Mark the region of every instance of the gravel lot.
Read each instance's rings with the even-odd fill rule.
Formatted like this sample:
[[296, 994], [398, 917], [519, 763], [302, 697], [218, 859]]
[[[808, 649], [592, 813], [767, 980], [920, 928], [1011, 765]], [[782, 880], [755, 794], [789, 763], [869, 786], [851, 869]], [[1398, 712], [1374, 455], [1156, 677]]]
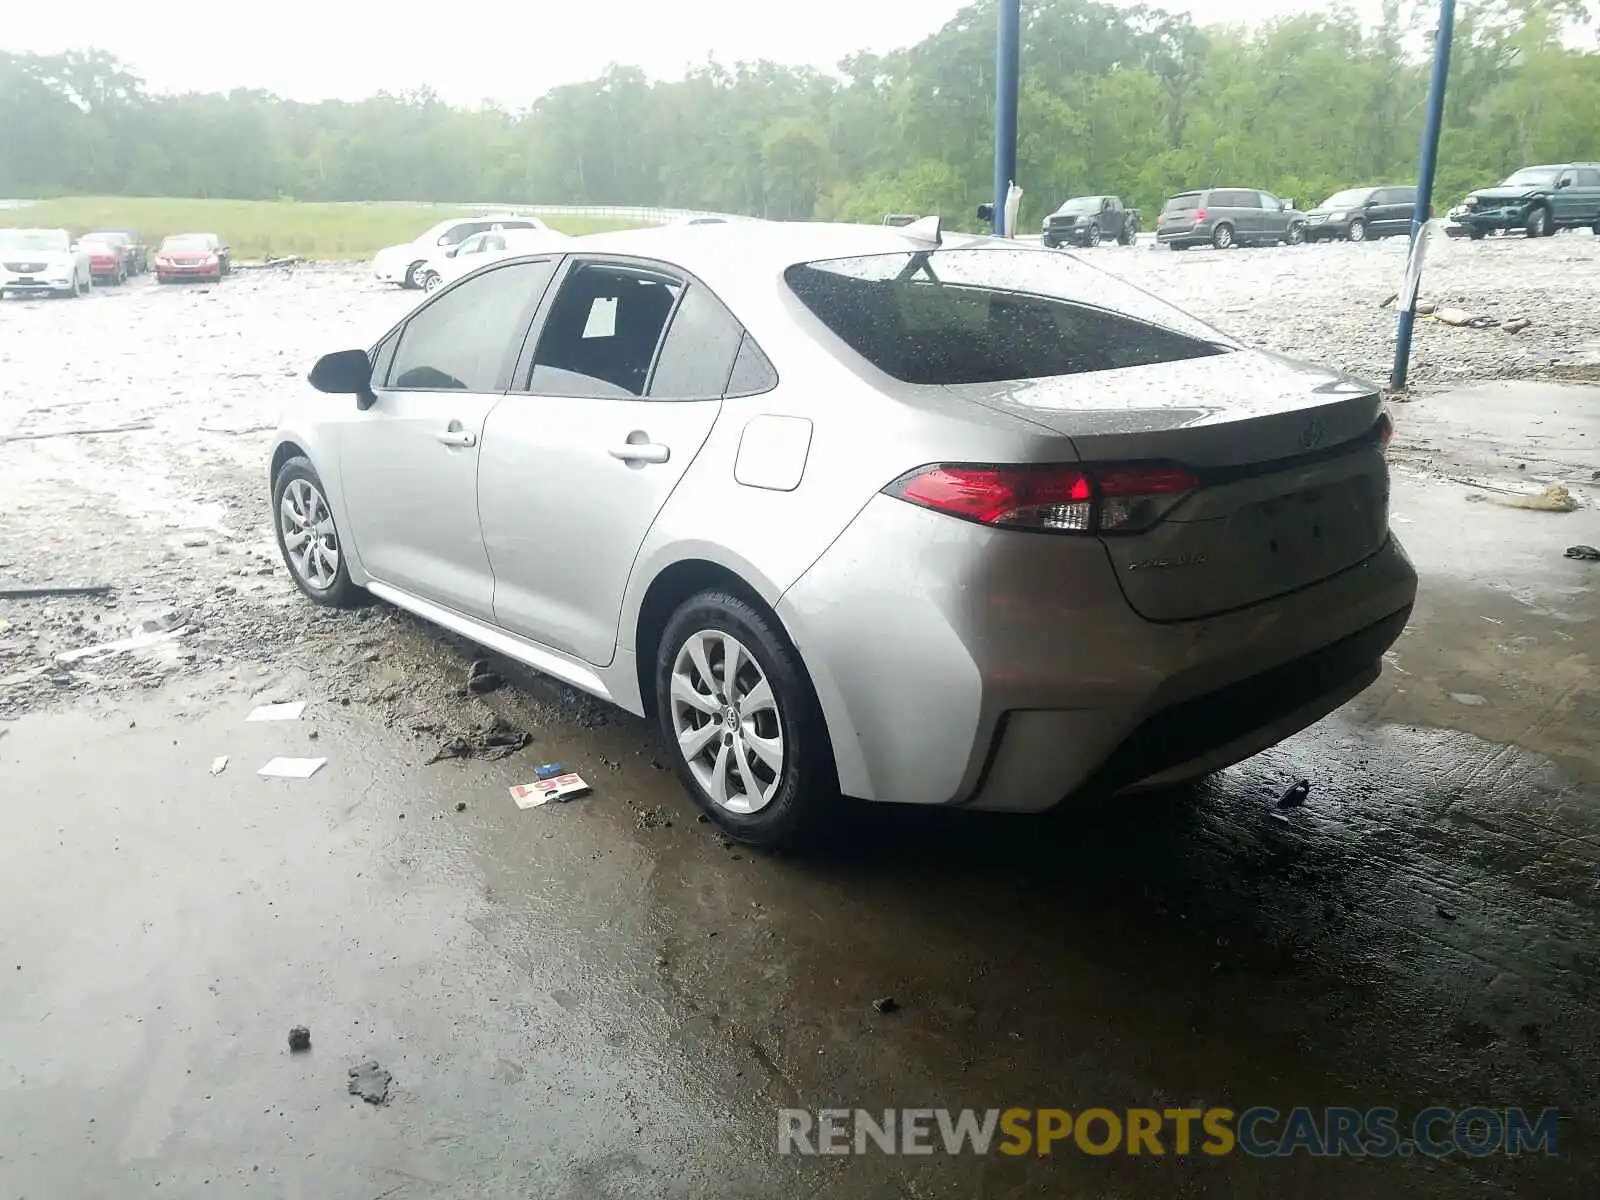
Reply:
[[[218, 286], [159, 288], [145, 278], [78, 302], [12, 299], [0, 306], [0, 502], [15, 518], [0, 528], [0, 580], [30, 584], [115, 582], [119, 597], [17, 602], [0, 625], [0, 715], [14, 714], [59, 693], [153, 686], [171, 674], [222, 664], [273, 661], [286, 649], [309, 651], [317, 664], [360, 667], [396, 629], [415, 629], [410, 619], [384, 608], [362, 614], [372, 629], [351, 637], [347, 616], [315, 611], [298, 600], [279, 562], [266, 510], [264, 462], [274, 421], [319, 353], [372, 342], [416, 301], [416, 295], [377, 285], [360, 264], [240, 272]], [[1176, 253], [1146, 245], [1081, 252], [1089, 260], [1262, 346], [1385, 379], [1392, 352], [1394, 309], [1379, 306], [1403, 273], [1404, 244], [1389, 242]], [[1413, 379], [1414, 394], [1469, 379], [1600, 377], [1600, 238], [1574, 233], [1536, 242], [1502, 238], [1475, 244], [1438, 240], [1424, 288], [1424, 298], [1501, 317], [1528, 315], [1534, 324], [1520, 335], [1419, 323]], [[58, 666], [55, 653], [126, 636], [143, 622], [181, 619], [193, 634], [146, 650]], [[552, 702], [590, 708], [573, 694], [551, 687]], [[454, 691], [458, 682], [446, 672], [437, 686]]]
[[[1149, 244], [1082, 251], [1086, 259], [1203, 317], [1252, 344], [1342, 368], [1386, 384], [1394, 361], [1395, 311], [1381, 303], [1399, 288], [1405, 269], [1407, 242], [1396, 238], [1356, 245], [1341, 243], [1219, 251], [1199, 250], [1177, 253]], [[1420, 320], [1415, 335], [1409, 386], [1418, 393], [1473, 380], [1508, 378], [1600, 381], [1600, 239], [1585, 231], [1530, 242], [1518, 236], [1474, 242], [1437, 236], [1430, 244], [1420, 299], [1505, 320], [1528, 317], [1532, 326], [1520, 334], [1458, 328]]]

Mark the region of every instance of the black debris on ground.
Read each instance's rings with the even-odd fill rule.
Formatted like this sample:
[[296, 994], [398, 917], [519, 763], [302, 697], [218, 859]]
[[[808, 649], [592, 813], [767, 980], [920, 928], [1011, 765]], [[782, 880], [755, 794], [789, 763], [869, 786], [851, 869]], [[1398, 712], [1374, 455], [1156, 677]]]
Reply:
[[1456, 915], [1453, 911], [1442, 905], [1437, 905], [1435, 909], [1436, 915], [1440, 918], [1447, 921], [1455, 921]]
[[385, 1105], [389, 1100], [392, 1075], [375, 1061], [369, 1061], [348, 1070], [348, 1092], [374, 1105]]
[[467, 804], [463, 801], [459, 801], [455, 806], [455, 812], [460, 813], [465, 812], [467, 808]]
[[474, 758], [493, 760], [505, 758], [528, 745], [533, 740], [528, 733], [496, 714], [467, 733], [458, 735], [446, 740], [426, 763], [430, 764], [449, 759]]
[[466, 685], [467, 692], [476, 695], [486, 694], [499, 689], [505, 682], [503, 676], [493, 670], [490, 662], [485, 659], [478, 659], [471, 664]]
[[1303, 779], [1294, 783], [1282, 794], [1277, 802], [1278, 810], [1287, 810], [1299, 807], [1305, 803], [1310, 791], [1310, 784], [1308, 780]]
[[1600, 549], [1589, 545], [1580, 544], [1567, 547], [1564, 553], [1564, 557], [1577, 560], [1592, 561], [1600, 561]]
[[311, 1037], [309, 1029], [304, 1026], [297, 1025], [290, 1029], [288, 1035], [288, 1046], [291, 1052], [303, 1052], [309, 1050], [311, 1045]]
[[892, 996], [885, 996], [872, 1000], [872, 1006], [879, 1014], [888, 1014], [896, 1012], [900, 1007], [896, 999]]

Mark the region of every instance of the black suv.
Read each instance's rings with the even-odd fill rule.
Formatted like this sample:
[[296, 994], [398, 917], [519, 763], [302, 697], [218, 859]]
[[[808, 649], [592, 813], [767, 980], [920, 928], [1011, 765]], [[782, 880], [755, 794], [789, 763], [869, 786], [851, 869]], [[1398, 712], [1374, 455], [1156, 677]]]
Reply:
[[1353, 242], [1409, 233], [1416, 201], [1416, 186], [1393, 185], [1355, 188], [1336, 192], [1306, 214], [1305, 240], [1309, 242], [1326, 239], [1343, 238]]

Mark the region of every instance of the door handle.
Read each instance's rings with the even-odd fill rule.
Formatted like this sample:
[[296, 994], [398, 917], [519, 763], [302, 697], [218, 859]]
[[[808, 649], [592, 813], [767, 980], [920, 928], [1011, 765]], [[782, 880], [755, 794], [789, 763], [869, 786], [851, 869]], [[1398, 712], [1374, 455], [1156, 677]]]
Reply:
[[464, 429], [459, 421], [452, 421], [448, 428], [435, 434], [437, 441], [444, 445], [452, 447], [473, 447], [476, 443], [476, 435], [472, 432]]
[[629, 442], [619, 446], [610, 447], [609, 455], [625, 462], [645, 464], [662, 464], [668, 462], [670, 457], [670, 448], [664, 445], [646, 442]]

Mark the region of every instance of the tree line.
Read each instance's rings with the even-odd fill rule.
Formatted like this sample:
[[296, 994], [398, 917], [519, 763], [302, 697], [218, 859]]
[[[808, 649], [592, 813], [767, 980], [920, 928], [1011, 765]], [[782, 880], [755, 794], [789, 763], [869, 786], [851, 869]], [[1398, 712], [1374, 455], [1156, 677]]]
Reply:
[[[890, 55], [852, 54], [832, 72], [765, 62], [701, 66], [679, 81], [653, 82], [637, 69], [614, 66], [596, 80], [554, 88], [524, 110], [452, 107], [428, 90], [305, 104], [256, 90], [172, 95], [154, 93], [109, 51], [87, 50], [55, 56], [0, 54], [0, 197], [76, 194], [319, 200], [393, 200], [652, 205], [719, 210], [775, 218], [878, 220], [888, 211], [936, 212], [966, 224], [992, 190], [995, 3], [978, 0], [927, 39]], [[1384, 0], [1381, 21], [1367, 28], [1346, 8], [1279, 19], [1256, 29], [1196, 27], [1188, 18], [1145, 5], [1114, 7], [1092, 0], [1024, 0], [1019, 172], [1029, 222], [1071, 194], [1114, 192], [1151, 213], [1174, 190], [1214, 184], [1260, 186], [1307, 206], [1342, 186], [1415, 180], [1435, 7]], [[1581, 0], [1479, 0], [1459, 10], [1436, 197], [1440, 206], [1529, 162], [1600, 158], [1600, 54], [1574, 48], [1565, 35], [1590, 20]]]

